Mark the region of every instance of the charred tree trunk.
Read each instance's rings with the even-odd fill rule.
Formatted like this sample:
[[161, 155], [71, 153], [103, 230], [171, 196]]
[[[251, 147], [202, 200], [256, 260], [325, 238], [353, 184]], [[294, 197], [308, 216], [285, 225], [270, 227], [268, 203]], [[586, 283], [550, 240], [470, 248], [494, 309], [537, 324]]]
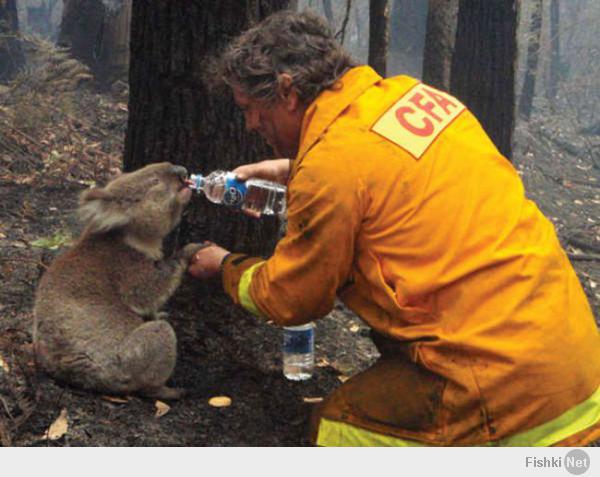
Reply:
[[123, 0], [105, 3], [101, 0], [65, 0], [58, 44], [70, 49], [72, 56], [89, 66], [100, 85], [104, 86], [119, 78], [125, 78], [127, 73], [129, 49], [128, 43], [131, 12], [131, 0]]
[[103, 21], [105, 13], [105, 8], [101, 0], [65, 0], [64, 2], [62, 18], [58, 40], [58, 45], [69, 49], [72, 56], [88, 66], [94, 73], [97, 71], [98, 45], [98, 41], [101, 36], [102, 32]]
[[121, 0], [121, 2], [111, 9], [106, 9], [103, 20], [102, 31], [98, 41], [98, 53], [96, 75], [101, 84], [108, 85], [119, 79], [126, 82], [128, 73], [129, 61], [129, 38], [131, 18], [132, 0]]
[[17, 72], [21, 69], [25, 61], [19, 36], [19, 28], [16, 4], [16, 0], [6, 0], [0, 3], [0, 81], [7, 81], [13, 78]]
[[502, 154], [510, 158], [514, 124], [516, 36], [517, 15], [516, 0], [460, 0], [457, 25], [456, 41], [451, 70], [451, 92], [465, 103], [479, 120]]
[[369, 43], [368, 64], [382, 76], [386, 77], [386, 63], [388, 43], [388, 19], [389, 15], [388, 8], [388, 0], [370, 0], [369, 7]]
[[458, 0], [429, 0], [425, 43], [424, 52], [422, 77], [424, 82], [442, 90], [449, 91], [450, 87], [451, 66], [455, 42], [458, 5]]
[[535, 91], [535, 87], [538, 64], [542, 26], [542, 0], [535, 0], [533, 3], [533, 10], [531, 16], [529, 32], [526, 69], [522, 89], [519, 106], [519, 113], [528, 121], [530, 119]]
[[560, 76], [560, 36], [559, 32], [560, 12], [558, 0], [551, 0], [550, 5], [550, 46], [551, 50], [547, 89], [547, 97], [550, 101], [554, 101], [557, 95]]
[[[226, 43], [254, 22], [287, 5], [287, 0], [245, 1], [242, 9], [239, 1], [229, 0], [207, 2], [133, 2], [131, 38], [129, 121], [126, 135], [124, 164], [126, 170], [133, 170], [153, 162], [170, 161], [184, 166], [191, 172], [207, 173], [216, 169], [231, 169], [241, 164], [254, 162], [268, 155], [269, 151], [261, 139], [246, 132], [242, 112], [236, 107], [230, 94], [217, 96], [208, 92], [202, 81], [207, 58], [222, 49]], [[273, 219], [256, 220], [229, 211], [200, 197], [188, 207], [188, 214], [180, 227], [179, 242], [212, 240], [232, 250], [258, 255], [269, 254], [276, 240], [278, 223]]]

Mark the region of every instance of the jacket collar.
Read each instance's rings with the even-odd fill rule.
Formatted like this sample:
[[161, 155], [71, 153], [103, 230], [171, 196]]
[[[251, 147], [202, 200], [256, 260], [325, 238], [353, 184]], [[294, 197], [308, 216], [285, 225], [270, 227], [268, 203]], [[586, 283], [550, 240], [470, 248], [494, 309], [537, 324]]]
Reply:
[[301, 130], [299, 151], [294, 166], [298, 164], [304, 156], [321, 137], [326, 130], [345, 109], [369, 88], [374, 84], [382, 79], [370, 66], [359, 66], [349, 70], [330, 88], [322, 92], [307, 109], [304, 115]]

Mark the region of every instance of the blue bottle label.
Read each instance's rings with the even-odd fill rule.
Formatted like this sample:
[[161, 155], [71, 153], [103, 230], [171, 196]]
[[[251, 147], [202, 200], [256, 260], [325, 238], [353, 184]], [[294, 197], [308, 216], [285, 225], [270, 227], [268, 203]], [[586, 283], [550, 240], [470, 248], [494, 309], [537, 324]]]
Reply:
[[284, 353], [295, 354], [302, 354], [314, 352], [314, 329], [312, 326], [311, 328], [302, 330], [295, 330], [284, 327], [283, 351]]
[[222, 203], [230, 207], [238, 208], [242, 206], [247, 190], [245, 182], [240, 181], [235, 178], [235, 176], [227, 176], [225, 183], [225, 190]]

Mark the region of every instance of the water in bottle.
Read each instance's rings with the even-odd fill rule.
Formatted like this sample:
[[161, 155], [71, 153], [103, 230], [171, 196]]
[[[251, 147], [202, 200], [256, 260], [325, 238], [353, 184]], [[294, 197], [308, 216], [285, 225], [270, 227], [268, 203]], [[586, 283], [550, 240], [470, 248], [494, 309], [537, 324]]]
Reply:
[[314, 366], [314, 323], [309, 323], [301, 326], [283, 327], [283, 374], [287, 379], [297, 381], [306, 380], [312, 377]]
[[189, 187], [199, 192], [201, 190], [209, 201], [235, 208], [240, 208], [258, 215], [284, 215], [286, 210], [286, 187], [280, 184], [260, 179], [252, 178], [244, 182], [237, 179], [234, 173], [218, 170], [206, 176], [191, 174]]

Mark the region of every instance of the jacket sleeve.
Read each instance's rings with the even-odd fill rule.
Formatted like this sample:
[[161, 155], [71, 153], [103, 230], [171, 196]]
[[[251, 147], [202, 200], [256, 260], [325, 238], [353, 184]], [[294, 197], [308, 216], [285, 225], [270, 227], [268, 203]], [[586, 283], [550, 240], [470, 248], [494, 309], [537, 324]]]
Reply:
[[364, 202], [364, 189], [358, 179], [347, 171], [330, 171], [327, 166], [314, 167], [301, 165], [290, 181], [288, 191], [288, 219], [286, 235], [277, 245], [272, 257], [265, 261], [237, 254], [229, 256], [223, 267], [223, 280], [225, 289], [235, 302], [252, 312], [272, 320], [279, 325], [297, 325], [309, 322], [325, 315], [332, 309], [337, 290], [347, 281], [351, 269]]

